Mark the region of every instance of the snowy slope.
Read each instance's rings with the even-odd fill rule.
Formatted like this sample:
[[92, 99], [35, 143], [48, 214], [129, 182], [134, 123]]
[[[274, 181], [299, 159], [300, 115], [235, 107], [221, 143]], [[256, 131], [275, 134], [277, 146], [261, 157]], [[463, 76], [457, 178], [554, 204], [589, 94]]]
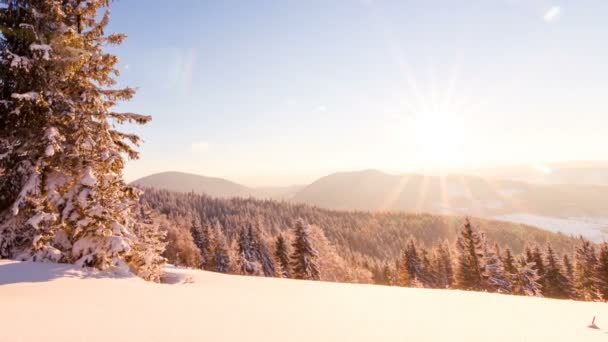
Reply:
[[[65, 265], [22, 263], [0, 260], [0, 342], [29, 341], [65, 342], [76, 341], [99, 342], [140, 341], [419, 341], [604, 341], [608, 338], [608, 307], [602, 303], [588, 303], [444, 290], [407, 289], [365, 285], [354, 285], [221, 275], [201, 271], [168, 269], [169, 277], [173, 284], [152, 284], [133, 277], [115, 277], [84, 271]], [[595, 314], [598, 318], [596, 323], [607, 331], [586, 328]]]

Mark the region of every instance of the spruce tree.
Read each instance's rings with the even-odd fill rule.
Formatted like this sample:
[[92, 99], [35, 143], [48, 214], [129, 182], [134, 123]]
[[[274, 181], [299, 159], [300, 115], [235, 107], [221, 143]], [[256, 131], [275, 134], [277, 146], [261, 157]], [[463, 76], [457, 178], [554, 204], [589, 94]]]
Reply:
[[527, 259], [524, 255], [516, 264], [517, 268], [517, 272], [515, 276], [512, 281], [512, 293], [517, 295], [530, 296], [542, 296], [542, 292], [540, 287], [539, 280], [536, 270], [533, 266], [535, 264], [532, 262], [527, 262]]
[[539, 282], [538, 280], [544, 295], [545, 279], [545, 274], [546, 272], [542, 253], [539, 247], [535, 246], [530, 255], [531, 259], [527, 261], [533, 263], [539, 277]]
[[280, 269], [279, 275], [284, 278], [291, 278], [291, 269], [289, 261], [289, 253], [287, 244], [282, 234], [278, 235], [275, 245], [275, 256], [278, 265]]
[[424, 287], [427, 282], [426, 276], [424, 273], [424, 262], [420, 255], [418, 246], [414, 240], [410, 238], [402, 254], [402, 260], [400, 272], [400, 285], [408, 287]]
[[210, 255], [209, 259], [207, 263], [207, 269], [215, 272], [224, 273], [229, 273], [231, 269], [231, 261], [229, 253], [228, 246], [225, 236], [222, 231], [218, 226], [214, 234], [214, 238], [212, 241], [213, 244], [210, 250]]
[[485, 242], [482, 233], [474, 229], [468, 217], [457, 240], [456, 245], [458, 253], [457, 276], [457, 284], [459, 288], [467, 290], [479, 290], [483, 289], [483, 279], [482, 275], [484, 270], [483, 263], [483, 250]]
[[573, 297], [573, 289], [569, 280], [562, 272], [562, 267], [550, 244], [547, 244], [546, 259], [543, 282], [543, 294], [545, 297], [565, 299]]
[[192, 238], [194, 243], [200, 251], [201, 261], [201, 269], [210, 269], [211, 257], [211, 247], [213, 238], [211, 229], [208, 224], [201, 225], [200, 221], [196, 218], [192, 221], [191, 232]]
[[597, 287], [604, 301], [608, 301], [608, 243], [604, 242], [600, 248], [596, 269], [597, 281]]
[[452, 264], [452, 260], [450, 251], [448, 243], [444, 242], [438, 246], [435, 252], [435, 263], [434, 267], [435, 273], [435, 277], [437, 281], [437, 288], [451, 288], [454, 283], [454, 274]]
[[484, 266], [483, 276], [484, 286], [489, 292], [507, 293], [505, 294], [511, 293], [511, 282], [505, 271], [504, 266], [500, 257], [500, 250], [496, 244], [493, 249], [485, 248], [484, 255]]
[[121, 34], [104, 34], [109, 20], [109, 0], [5, 0], [0, 12], [0, 152], [0, 256], [25, 260], [52, 260], [105, 269], [112, 267], [126, 268], [129, 264], [135, 272], [145, 269], [146, 277], [152, 279], [158, 276], [149, 274], [147, 252], [161, 249], [160, 245], [145, 247], [146, 243], [153, 243], [144, 232], [148, 224], [137, 229], [142, 235], [135, 234], [138, 193], [123, 182], [122, 173], [126, 161], [124, 155], [134, 160], [139, 156], [134, 147], [141, 141], [137, 135], [122, 132], [117, 129], [123, 123], [147, 123], [151, 117], [130, 113], [119, 113], [111, 110], [118, 102], [130, 99], [136, 92], [131, 88], [115, 88], [118, 57], [103, 51], [104, 46], [120, 44], [126, 36]]
[[510, 249], [508, 248], [507, 248], [502, 259], [505, 271], [508, 276], [511, 277], [517, 273], [516, 261], [515, 260]]
[[563, 270], [564, 274], [569, 280], [572, 285], [574, 284], [574, 268], [572, 264], [571, 259], [568, 254], [564, 254], [563, 259]]
[[294, 240], [292, 244], [292, 250], [291, 263], [293, 274], [293, 278], [297, 279], [314, 280], [320, 280], [320, 274], [317, 262], [318, 254], [314, 248], [310, 238], [308, 225], [301, 219], [297, 219], [294, 229]]
[[574, 285], [576, 293], [578, 299], [589, 301], [597, 300], [600, 296], [597, 287], [597, 257], [593, 245], [587, 240], [581, 237], [580, 240], [580, 244], [576, 249], [575, 257], [574, 280]]

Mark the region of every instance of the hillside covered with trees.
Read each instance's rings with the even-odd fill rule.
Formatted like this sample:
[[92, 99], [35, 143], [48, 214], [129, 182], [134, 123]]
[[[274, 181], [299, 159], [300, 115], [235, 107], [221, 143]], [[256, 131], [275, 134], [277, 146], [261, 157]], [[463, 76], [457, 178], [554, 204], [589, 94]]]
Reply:
[[225, 273], [304, 279], [434, 288], [452, 288], [513, 294], [594, 300], [604, 298], [602, 292], [608, 294], [608, 248], [605, 244], [599, 247], [583, 239], [570, 237], [516, 224], [467, 218], [390, 212], [381, 213], [334, 211], [276, 201], [237, 198], [219, 199], [191, 193], [183, 194], [147, 188], [141, 198], [142, 206], [149, 209], [149, 214], [167, 234], [167, 248], [165, 255], [170, 263]]

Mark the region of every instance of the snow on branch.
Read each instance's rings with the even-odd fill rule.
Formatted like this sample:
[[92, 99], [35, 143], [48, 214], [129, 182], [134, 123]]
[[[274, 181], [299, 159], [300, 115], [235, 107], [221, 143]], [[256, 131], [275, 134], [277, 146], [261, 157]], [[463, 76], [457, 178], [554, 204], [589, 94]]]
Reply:
[[140, 124], [144, 124], [150, 122], [152, 118], [151, 116], [132, 113], [122, 113], [112, 112], [108, 114], [108, 115], [116, 120], [121, 123], [125, 121], [130, 122], [135, 122]]
[[39, 95], [37, 92], [29, 92], [27, 93], [21, 93], [23, 94], [15, 93], [11, 94], [11, 98], [18, 99], [16, 100], [21, 100], [32, 101], [37, 99]]
[[49, 45], [45, 44], [31, 44], [30, 46], [30, 50], [34, 52], [38, 51], [41, 52], [44, 60], [49, 60], [50, 58], [50, 51], [52, 51], [52, 49]]

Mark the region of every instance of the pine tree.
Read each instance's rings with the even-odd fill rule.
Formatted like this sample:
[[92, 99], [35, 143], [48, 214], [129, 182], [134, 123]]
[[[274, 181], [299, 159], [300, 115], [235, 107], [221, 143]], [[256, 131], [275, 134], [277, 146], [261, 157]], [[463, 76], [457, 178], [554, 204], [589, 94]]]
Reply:
[[423, 287], [427, 281], [424, 272], [424, 262], [419, 253], [416, 242], [411, 238], [407, 243], [406, 247], [402, 253], [402, 260], [399, 273], [400, 275], [400, 285], [408, 287]]
[[393, 269], [391, 267], [387, 261], [383, 266], [382, 270], [382, 274], [383, 282], [381, 282], [381, 284], [390, 286], [395, 285], [395, 278]]
[[571, 259], [568, 254], [564, 254], [563, 259], [563, 271], [565, 276], [567, 277], [571, 284], [573, 284], [574, 278], [574, 268], [572, 264]]
[[225, 237], [222, 231], [219, 227], [216, 227], [216, 231], [214, 233], [214, 238], [212, 242], [213, 244], [210, 250], [210, 256], [209, 260], [207, 264], [208, 269], [215, 272], [224, 273], [229, 273], [232, 267], [230, 258], [229, 254], [228, 245]]
[[317, 264], [318, 253], [314, 248], [310, 239], [308, 230], [309, 230], [308, 226], [302, 219], [298, 219], [295, 224], [294, 233], [295, 238], [292, 244], [293, 251], [291, 256], [292, 264], [293, 278], [297, 279], [314, 280], [320, 280], [320, 273]]
[[574, 285], [576, 293], [578, 299], [589, 301], [591, 301], [599, 299], [599, 292], [597, 288], [597, 275], [596, 271], [597, 267], [597, 257], [593, 245], [587, 240], [581, 237], [580, 240], [580, 244], [576, 249], [574, 275]]
[[291, 270], [289, 260], [289, 253], [287, 244], [282, 234], [278, 235], [275, 245], [275, 257], [280, 268], [279, 275], [284, 278], [291, 278]]
[[511, 283], [509, 278], [505, 271], [504, 266], [500, 257], [500, 250], [496, 244], [493, 249], [485, 248], [484, 255], [484, 262], [483, 281], [486, 289], [491, 292], [505, 293], [507, 294], [512, 292]]
[[604, 242], [601, 246], [597, 263], [596, 271], [597, 279], [597, 287], [604, 301], [608, 301], [608, 243]]
[[527, 261], [533, 263], [539, 277], [539, 282], [541, 289], [544, 295], [545, 279], [545, 274], [546, 272], [542, 253], [539, 247], [535, 246], [530, 255], [531, 259]]
[[517, 273], [516, 261], [515, 260], [510, 249], [508, 248], [507, 248], [502, 259], [504, 267], [505, 273], [510, 277], [511, 277]]
[[562, 272], [562, 267], [550, 244], [547, 244], [545, 272], [543, 282], [543, 294], [545, 297], [565, 299], [573, 297], [573, 289], [569, 280]]
[[482, 275], [484, 270], [483, 263], [483, 250], [485, 242], [482, 233], [474, 229], [468, 217], [457, 240], [456, 246], [459, 253], [458, 257], [457, 274], [457, 284], [459, 288], [467, 290], [479, 290], [483, 289], [483, 282]]
[[242, 230], [239, 236], [239, 247], [241, 270], [243, 274], [256, 275], [263, 275], [269, 277], [275, 277], [275, 268], [273, 260], [264, 241], [260, 238], [258, 229], [254, 227], [250, 224], [246, 229]]
[[131, 263], [137, 271], [138, 276], [151, 281], [159, 282], [162, 269], [166, 262], [166, 258], [161, 256], [165, 250], [166, 244], [165, 240], [166, 232], [161, 232], [159, 226], [152, 217], [152, 213], [150, 209], [140, 205], [140, 209], [134, 229], [134, 234], [137, 238], [134, 243], [133, 247], [137, 252], [132, 254]]
[[147, 243], [157, 243], [134, 234], [137, 216], [138, 194], [123, 181], [124, 155], [134, 160], [139, 156], [133, 146], [139, 144], [140, 138], [134, 134], [124, 133], [114, 128], [125, 122], [145, 124], [151, 117], [129, 113], [118, 113], [111, 110], [119, 101], [131, 99], [135, 92], [132, 88], [116, 89], [114, 75], [118, 75], [117, 57], [103, 51], [103, 46], [120, 44], [126, 36], [120, 34], [105, 34], [104, 29], [109, 21], [108, 0], [5, 0], [0, 12], [0, 76], [2, 88], [0, 101], [0, 256], [28, 260], [52, 260], [105, 269], [112, 267], [126, 268], [129, 264], [136, 273], [148, 263], [145, 254], [162, 246], [141, 247]]
[[452, 260], [450, 251], [448, 243], [444, 242], [438, 246], [435, 252], [435, 263], [434, 267], [435, 273], [435, 277], [437, 281], [437, 288], [451, 288], [454, 283], [454, 274], [452, 264]]
[[517, 272], [512, 282], [512, 293], [517, 295], [530, 296], [542, 296], [542, 292], [540, 288], [539, 277], [536, 272], [536, 269], [533, 267], [534, 263], [527, 262], [527, 258], [523, 257], [516, 263], [517, 268]]
[[212, 256], [211, 248], [213, 239], [211, 230], [208, 224], [202, 225], [199, 220], [195, 218], [192, 223], [191, 229], [191, 233], [194, 244], [197, 246], [200, 252], [201, 260], [201, 268], [209, 270]]

